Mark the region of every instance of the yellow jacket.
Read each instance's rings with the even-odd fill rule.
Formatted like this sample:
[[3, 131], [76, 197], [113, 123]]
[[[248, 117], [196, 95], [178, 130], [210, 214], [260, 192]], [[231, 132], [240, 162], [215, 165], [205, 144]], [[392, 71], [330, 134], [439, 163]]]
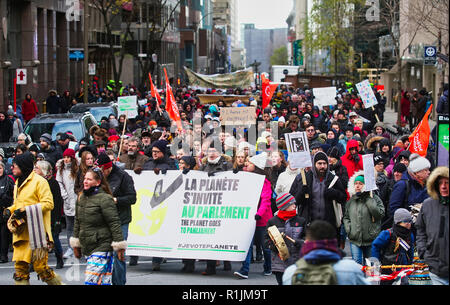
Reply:
[[[54, 206], [53, 197], [48, 183], [46, 179], [33, 172], [32, 172], [22, 184], [19, 188], [18, 185], [18, 181], [16, 181], [13, 194], [14, 194], [14, 204], [8, 208], [13, 213], [17, 209], [40, 203], [42, 207], [43, 218], [45, 230], [49, 241], [53, 242], [51, 231], [51, 212]], [[28, 261], [28, 259], [31, 255], [31, 251], [28, 246], [29, 236], [27, 225], [25, 223], [25, 229], [19, 234], [13, 234], [13, 244], [15, 247], [13, 258], [13, 260], [23, 260]], [[27, 241], [24, 243], [17, 243], [21, 241]], [[26, 244], [26, 247], [21, 246], [21, 244]]]

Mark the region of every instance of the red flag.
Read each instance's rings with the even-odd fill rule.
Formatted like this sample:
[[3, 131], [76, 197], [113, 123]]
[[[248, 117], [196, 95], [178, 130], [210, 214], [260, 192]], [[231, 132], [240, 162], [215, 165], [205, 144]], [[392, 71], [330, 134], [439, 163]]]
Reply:
[[149, 75], [149, 79], [151, 87], [151, 93], [152, 97], [156, 98], [158, 102], [158, 105], [160, 105], [162, 104], [162, 100], [156, 88], [153, 83], [150, 72]]
[[269, 105], [273, 95], [278, 85], [277, 83], [271, 83], [270, 80], [265, 78], [264, 74], [261, 75], [262, 83], [262, 109], [264, 109]]
[[164, 68], [165, 75], [166, 79], [166, 110], [168, 113], [170, 118], [176, 122], [179, 130], [183, 130], [180, 117], [178, 108], [170, 85], [169, 82], [166, 69]]
[[428, 118], [431, 112], [433, 104], [430, 106], [423, 118], [414, 131], [409, 137], [410, 145], [408, 150], [412, 153], [416, 153], [423, 157], [426, 156], [429, 143], [430, 133], [430, 127], [428, 122]]

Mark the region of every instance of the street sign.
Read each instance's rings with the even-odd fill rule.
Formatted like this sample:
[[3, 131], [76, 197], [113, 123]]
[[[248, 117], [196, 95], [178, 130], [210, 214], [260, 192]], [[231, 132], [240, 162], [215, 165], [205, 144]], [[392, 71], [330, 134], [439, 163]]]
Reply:
[[84, 50], [82, 49], [69, 49], [69, 59], [72, 60], [81, 61], [79, 60], [84, 60]]
[[16, 69], [16, 76], [17, 80], [16, 84], [19, 85], [26, 85], [27, 83], [27, 69]]
[[437, 48], [434, 46], [424, 46], [424, 65], [435, 65], [437, 58]]

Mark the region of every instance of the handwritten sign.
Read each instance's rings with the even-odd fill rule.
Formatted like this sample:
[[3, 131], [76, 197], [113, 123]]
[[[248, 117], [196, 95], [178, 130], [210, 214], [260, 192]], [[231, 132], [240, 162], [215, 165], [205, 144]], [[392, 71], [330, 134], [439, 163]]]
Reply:
[[118, 115], [127, 114], [129, 119], [130, 118], [134, 118], [138, 115], [138, 111], [137, 96], [120, 96], [122, 97], [118, 97]]
[[365, 108], [369, 108], [374, 106], [378, 104], [378, 102], [370, 84], [368, 80], [367, 79], [357, 84], [356, 85], [358, 91], [362, 101], [363, 101]]
[[315, 88], [313, 89], [314, 97], [314, 105], [319, 107], [321, 108], [324, 106], [333, 105], [337, 104], [337, 102], [335, 98], [336, 96], [336, 87], [326, 87], [322, 88]]
[[246, 125], [255, 124], [256, 120], [255, 115], [256, 111], [255, 107], [220, 107], [220, 113], [221, 123], [224, 125]]

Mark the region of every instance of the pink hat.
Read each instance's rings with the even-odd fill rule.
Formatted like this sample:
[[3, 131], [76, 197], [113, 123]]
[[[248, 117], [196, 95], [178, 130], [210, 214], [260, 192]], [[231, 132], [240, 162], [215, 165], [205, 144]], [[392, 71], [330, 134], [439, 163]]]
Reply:
[[69, 156], [67, 157], [75, 158], [75, 151], [72, 149], [69, 148], [65, 150], [63, 154], [63, 157]]

